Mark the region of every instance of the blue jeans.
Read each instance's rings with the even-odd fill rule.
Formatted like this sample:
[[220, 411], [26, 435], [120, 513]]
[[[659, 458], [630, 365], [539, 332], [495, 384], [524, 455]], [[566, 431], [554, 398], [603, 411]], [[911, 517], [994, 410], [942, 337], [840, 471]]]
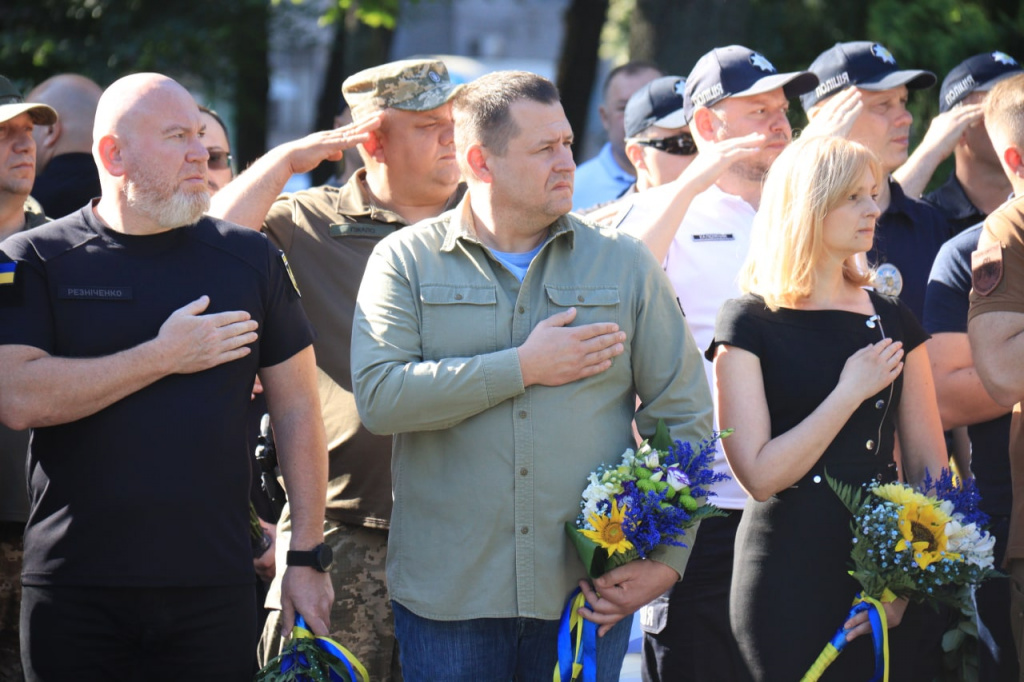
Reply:
[[[400, 658], [405, 682], [529, 682], [550, 682], [557, 660], [557, 640], [559, 621], [528, 618], [490, 618], [455, 621], [440, 621], [420, 617], [393, 600], [396, 635], [399, 641]], [[628, 643], [632, 618], [625, 618], [598, 640], [597, 650], [598, 668], [598, 682], [618, 682]]]

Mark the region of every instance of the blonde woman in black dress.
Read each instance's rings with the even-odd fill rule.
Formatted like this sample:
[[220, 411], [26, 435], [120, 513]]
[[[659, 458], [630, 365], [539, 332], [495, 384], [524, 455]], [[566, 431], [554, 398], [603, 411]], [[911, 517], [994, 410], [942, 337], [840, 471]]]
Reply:
[[[798, 681], [844, 619], [860, 586], [848, 575], [852, 517], [823, 479], [826, 474], [857, 486], [872, 479], [893, 481], [899, 473], [894, 453], [897, 430], [903, 478], [919, 483], [928, 469], [934, 477], [944, 464], [944, 444], [924, 340], [926, 335], [910, 311], [896, 299], [867, 290], [870, 275], [857, 267], [857, 256], [871, 249], [879, 209], [874, 201], [882, 178], [877, 159], [861, 145], [836, 137], [811, 137], [794, 142], [778, 157], [767, 177], [740, 286], [745, 295], [722, 306], [709, 356], [714, 358], [720, 425], [736, 430], [722, 445], [737, 479], [750, 495], [737, 535], [731, 603], [731, 623], [753, 680]], [[849, 647], [822, 679], [863, 681], [870, 678], [874, 663], [866, 613], [847, 621]], [[892, 680], [918, 680], [914, 658], [921, 654], [891, 632]], [[886, 606], [890, 628], [899, 623], [908, 604], [901, 599]]]

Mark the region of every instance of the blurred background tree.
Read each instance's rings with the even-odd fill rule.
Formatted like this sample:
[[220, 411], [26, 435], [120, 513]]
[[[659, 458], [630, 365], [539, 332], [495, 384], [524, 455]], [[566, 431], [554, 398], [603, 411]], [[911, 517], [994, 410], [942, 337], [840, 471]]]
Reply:
[[4, 73], [24, 91], [55, 73], [74, 72], [85, 75], [105, 86], [119, 77], [132, 72], [155, 71], [170, 75], [194, 91], [231, 103], [235, 111], [246, 112], [235, 124], [236, 155], [248, 160], [262, 153], [265, 145], [268, 80], [267, 63], [267, 21], [269, 6], [266, 0], [232, 0], [228, 2], [144, 2], [140, 0], [34, 0], [30, 2], [4, 2], [0, 8], [0, 61]]

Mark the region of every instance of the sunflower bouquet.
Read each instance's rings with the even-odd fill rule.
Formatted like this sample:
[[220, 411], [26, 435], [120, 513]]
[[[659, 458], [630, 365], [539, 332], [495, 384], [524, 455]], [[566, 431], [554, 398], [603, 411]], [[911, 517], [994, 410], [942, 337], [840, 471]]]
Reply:
[[[634, 560], [644, 559], [659, 545], [687, 546], [681, 540], [688, 529], [702, 519], [726, 514], [707, 501], [712, 485], [730, 477], [712, 470], [716, 441], [732, 431], [715, 434], [696, 445], [671, 440], [666, 425], [660, 419], [654, 437], [635, 450], [627, 448], [617, 466], [602, 465], [589, 475], [578, 518], [565, 524], [566, 531], [592, 579]], [[560, 631], [559, 664], [555, 672], [555, 680], [573, 680], [588, 666], [580, 658], [596, 637], [594, 624], [583, 620], [577, 614], [579, 608], [587, 606], [578, 588], [570, 597], [563, 613]], [[576, 647], [569, 644], [572, 632], [576, 633]]]
[[[951, 654], [960, 649], [968, 636], [979, 637], [992, 647], [992, 639], [978, 619], [974, 594], [981, 582], [998, 574], [994, 567], [994, 539], [985, 529], [989, 518], [977, 508], [980, 498], [972, 480], [960, 482], [946, 469], [936, 481], [927, 476], [919, 491], [903, 483], [871, 483], [859, 489], [826, 476], [829, 484], [854, 516], [851, 557], [854, 566], [851, 574], [863, 587], [848, 618], [860, 611], [868, 611], [876, 648], [876, 676], [887, 666], [887, 632], [882, 604], [900, 597], [916, 601], [947, 604], [961, 612], [961, 623], [944, 637], [943, 647]], [[809, 682], [817, 680], [846, 644], [845, 632], [841, 627], [803, 680]]]
[[637, 450], [627, 449], [616, 467], [603, 465], [590, 474], [581, 504], [581, 511], [576, 520], [566, 524], [566, 530], [593, 579], [612, 569], [637, 559], [644, 559], [658, 545], [686, 546], [681, 540], [687, 530], [702, 519], [726, 514], [707, 501], [712, 485], [730, 477], [712, 470], [715, 442], [732, 431], [716, 434], [700, 442], [696, 449], [690, 443], [672, 442], [663, 421], [659, 421], [654, 438], [643, 442]]

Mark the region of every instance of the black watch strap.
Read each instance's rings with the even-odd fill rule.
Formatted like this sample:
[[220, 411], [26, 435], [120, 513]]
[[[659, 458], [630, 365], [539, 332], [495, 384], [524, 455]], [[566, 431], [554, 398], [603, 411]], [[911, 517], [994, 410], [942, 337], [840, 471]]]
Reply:
[[311, 550], [306, 551], [288, 550], [286, 557], [286, 564], [289, 566], [302, 566], [311, 567], [320, 572], [328, 572], [333, 564], [333, 553], [330, 547], [324, 543], [322, 543]]

